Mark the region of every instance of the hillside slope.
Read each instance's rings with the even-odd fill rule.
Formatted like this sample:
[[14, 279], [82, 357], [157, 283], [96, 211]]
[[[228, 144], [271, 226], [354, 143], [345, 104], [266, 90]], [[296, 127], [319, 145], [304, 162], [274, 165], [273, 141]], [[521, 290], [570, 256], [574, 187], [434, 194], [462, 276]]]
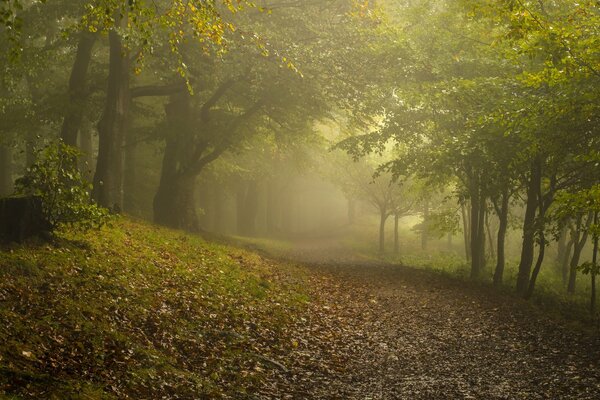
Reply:
[[278, 362], [295, 343], [289, 336], [289, 325], [304, 312], [307, 298], [300, 288], [303, 273], [279, 268], [257, 255], [226, 246], [211, 244], [197, 237], [121, 218], [100, 232], [91, 232], [82, 237], [66, 232], [60, 234], [60, 245], [36, 244], [5, 247], [0, 252], [0, 398], [108, 399], [113, 398], [244, 398], [246, 393], [255, 392], [267, 370], [285, 368]]

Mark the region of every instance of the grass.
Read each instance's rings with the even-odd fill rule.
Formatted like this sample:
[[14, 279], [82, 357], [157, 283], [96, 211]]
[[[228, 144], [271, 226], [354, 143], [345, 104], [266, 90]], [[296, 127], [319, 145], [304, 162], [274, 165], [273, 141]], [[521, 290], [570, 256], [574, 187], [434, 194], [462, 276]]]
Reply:
[[207, 242], [201, 238], [121, 218], [110, 227], [83, 235], [66, 231], [59, 233], [58, 245], [34, 243], [4, 247], [0, 253], [0, 398], [97, 399], [132, 398], [218, 398], [225, 396], [242, 399], [256, 388], [265, 373], [260, 360], [281, 358], [290, 350], [291, 342], [287, 337], [287, 327], [305, 311], [308, 298], [302, 289], [303, 273], [288, 266], [276, 265], [255, 254], [232, 247]]

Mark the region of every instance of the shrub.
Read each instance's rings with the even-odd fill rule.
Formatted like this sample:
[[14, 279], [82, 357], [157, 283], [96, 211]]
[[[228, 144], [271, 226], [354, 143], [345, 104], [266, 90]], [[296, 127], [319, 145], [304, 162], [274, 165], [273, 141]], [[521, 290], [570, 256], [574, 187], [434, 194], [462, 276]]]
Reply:
[[79, 150], [60, 142], [48, 145], [39, 152], [37, 162], [27, 169], [26, 174], [15, 182], [15, 190], [17, 195], [30, 196], [40, 198], [43, 214], [53, 231], [61, 225], [67, 225], [85, 230], [101, 227], [107, 222], [109, 215], [107, 210], [98, 206], [91, 201], [90, 194], [91, 185], [84, 180], [78, 168]]

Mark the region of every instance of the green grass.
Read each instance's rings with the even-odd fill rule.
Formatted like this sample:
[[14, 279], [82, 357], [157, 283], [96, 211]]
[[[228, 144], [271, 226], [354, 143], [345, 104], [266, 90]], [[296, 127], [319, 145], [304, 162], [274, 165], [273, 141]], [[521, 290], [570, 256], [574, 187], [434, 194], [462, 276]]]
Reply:
[[128, 398], [218, 398], [224, 395], [242, 399], [262, 380], [265, 369], [259, 366], [261, 357], [281, 358], [290, 350], [291, 342], [287, 337], [287, 327], [304, 312], [308, 296], [300, 289], [304, 275], [290, 266], [275, 265], [256, 254], [223, 245], [212, 244], [197, 237], [121, 218], [110, 227], [83, 235], [67, 232], [59, 233], [59, 245], [34, 244], [4, 247], [0, 252], [0, 398], [99, 399]]

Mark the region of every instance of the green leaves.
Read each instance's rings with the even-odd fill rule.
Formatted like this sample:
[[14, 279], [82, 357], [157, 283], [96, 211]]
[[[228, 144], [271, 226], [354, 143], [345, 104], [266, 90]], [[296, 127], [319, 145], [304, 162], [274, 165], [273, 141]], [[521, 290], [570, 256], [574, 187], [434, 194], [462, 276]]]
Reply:
[[80, 153], [77, 149], [59, 142], [48, 145], [40, 152], [38, 161], [28, 168], [24, 176], [18, 179], [15, 183], [17, 194], [41, 198], [43, 214], [54, 229], [62, 225], [69, 225], [85, 230], [102, 227], [108, 220], [108, 211], [91, 203], [89, 191], [91, 187], [83, 178], [77, 167]]

